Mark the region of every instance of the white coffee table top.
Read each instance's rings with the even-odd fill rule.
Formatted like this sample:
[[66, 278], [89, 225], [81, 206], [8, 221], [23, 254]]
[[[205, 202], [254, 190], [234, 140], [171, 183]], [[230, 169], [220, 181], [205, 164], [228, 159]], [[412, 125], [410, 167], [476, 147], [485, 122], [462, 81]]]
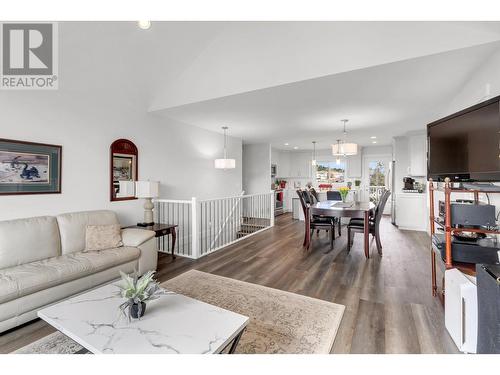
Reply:
[[149, 353], [189, 353], [196, 354], [221, 352], [248, 324], [248, 317], [175, 293], [168, 294], [147, 303], [145, 315], [139, 320], [133, 320], [129, 323], [127, 318], [122, 315], [117, 307], [125, 300], [117, 295], [118, 287], [112, 283], [43, 309], [38, 312], [38, 316], [93, 353], [132, 353], [136, 354]]

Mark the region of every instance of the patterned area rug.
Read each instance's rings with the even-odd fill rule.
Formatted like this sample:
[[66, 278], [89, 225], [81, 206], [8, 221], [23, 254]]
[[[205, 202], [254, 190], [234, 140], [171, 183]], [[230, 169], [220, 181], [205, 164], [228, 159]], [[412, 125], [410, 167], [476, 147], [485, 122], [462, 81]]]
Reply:
[[[303, 353], [326, 354], [330, 352], [344, 312], [345, 306], [258, 285], [197, 271], [192, 270], [161, 284], [164, 288], [250, 317], [250, 321], [236, 349], [236, 353]], [[81, 352], [82, 347], [59, 332], [56, 332], [21, 349], [15, 353], [54, 353], [63, 354]]]

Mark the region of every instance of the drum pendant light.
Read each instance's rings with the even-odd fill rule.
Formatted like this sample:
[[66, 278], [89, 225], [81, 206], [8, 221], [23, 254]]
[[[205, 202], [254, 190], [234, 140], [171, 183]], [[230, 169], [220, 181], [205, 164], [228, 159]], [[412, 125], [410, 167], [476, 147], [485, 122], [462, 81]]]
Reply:
[[342, 140], [338, 139], [336, 144], [332, 144], [332, 155], [337, 157], [344, 156], [342, 157], [356, 155], [358, 152], [358, 145], [355, 143], [347, 143], [347, 137], [346, 124], [349, 120], [345, 119], [340, 121], [344, 122], [343, 123], [343, 131], [344, 139]]
[[218, 169], [234, 169], [236, 165], [236, 163], [235, 159], [233, 159], [227, 158], [227, 137], [226, 132], [228, 128], [227, 126], [222, 127], [222, 128], [224, 132], [224, 147], [223, 158], [221, 159], [215, 159], [214, 164], [215, 168]]

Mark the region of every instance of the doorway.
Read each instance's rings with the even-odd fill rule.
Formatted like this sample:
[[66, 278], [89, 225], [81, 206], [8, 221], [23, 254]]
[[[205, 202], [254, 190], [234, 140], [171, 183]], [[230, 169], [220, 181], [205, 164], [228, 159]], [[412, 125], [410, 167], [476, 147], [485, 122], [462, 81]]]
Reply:
[[[386, 189], [390, 190], [390, 178], [389, 171], [391, 160], [391, 155], [365, 155], [363, 158], [363, 192], [362, 199], [365, 201], [370, 201], [377, 204], [384, 190]], [[389, 198], [384, 209], [384, 214], [390, 214], [391, 210], [391, 201]]]

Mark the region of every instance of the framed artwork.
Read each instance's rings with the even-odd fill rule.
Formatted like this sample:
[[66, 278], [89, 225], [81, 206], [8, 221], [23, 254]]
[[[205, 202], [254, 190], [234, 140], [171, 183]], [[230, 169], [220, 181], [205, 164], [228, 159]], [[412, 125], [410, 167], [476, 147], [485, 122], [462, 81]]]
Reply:
[[37, 143], [14, 140], [0, 139], [0, 195], [35, 194], [42, 194], [61, 193], [61, 168], [62, 146]]
[[135, 199], [135, 183], [138, 179], [138, 165], [137, 167], [138, 150], [134, 143], [125, 139], [119, 139], [112, 143], [110, 147], [110, 201], [118, 201]]

